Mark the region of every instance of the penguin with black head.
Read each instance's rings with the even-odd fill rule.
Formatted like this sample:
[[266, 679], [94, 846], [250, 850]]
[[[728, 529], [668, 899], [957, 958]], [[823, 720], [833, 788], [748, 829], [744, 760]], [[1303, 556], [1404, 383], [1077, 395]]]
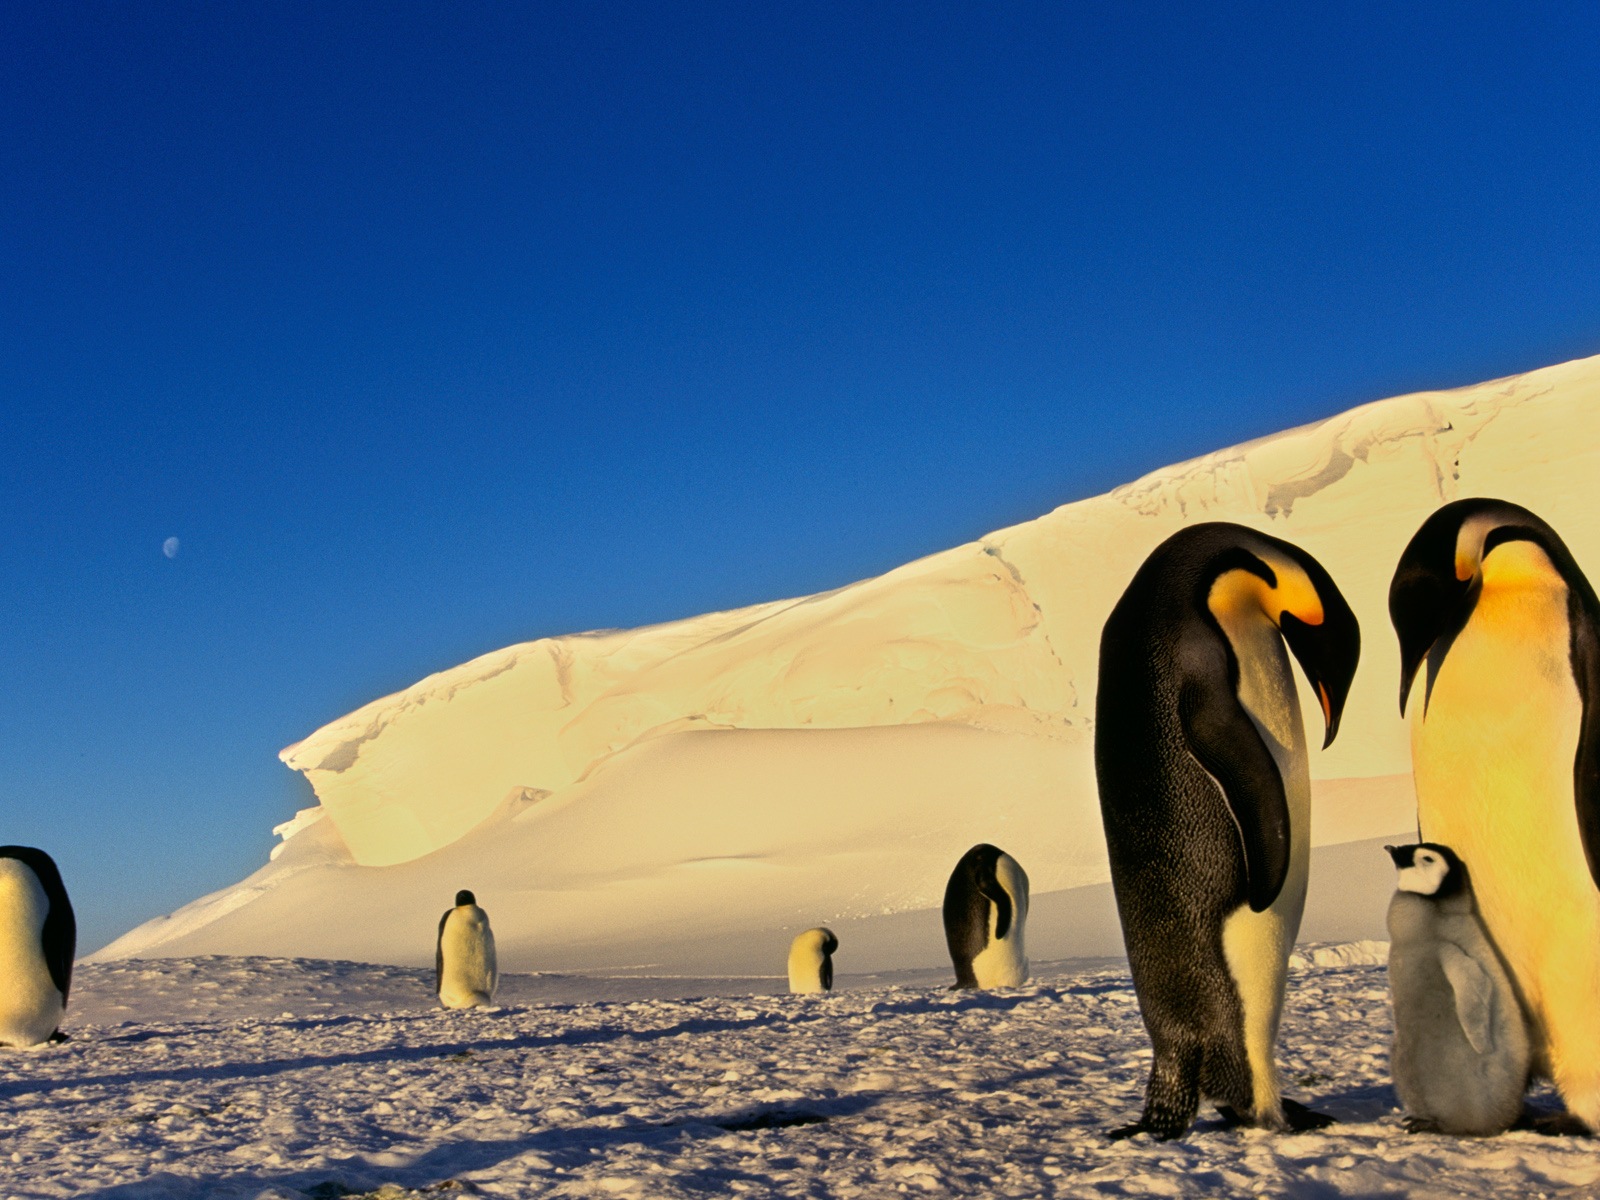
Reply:
[[470, 890], [461, 890], [456, 894], [454, 907], [445, 911], [440, 920], [436, 943], [436, 993], [445, 1008], [467, 1008], [489, 1005], [497, 985], [497, 967], [494, 937], [486, 914]]
[[1142, 1117], [1112, 1136], [1181, 1137], [1206, 1098], [1228, 1117], [1276, 1130], [1315, 1128], [1328, 1120], [1282, 1097], [1274, 1053], [1289, 957], [1303, 910], [1309, 865], [1310, 797], [1308, 748], [1289, 655], [1296, 657], [1318, 697], [1326, 746], [1333, 741], [1360, 654], [1356, 617], [1326, 570], [1309, 553], [1287, 542], [1233, 523], [1201, 523], [1178, 531], [1149, 555], [1112, 611], [1102, 634], [1096, 711], [1095, 760], [1112, 880], [1136, 991], [1155, 1052]]
[[49, 854], [32, 846], [0, 845], [0, 1046], [27, 1047], [63, 1038], [58, 1029], [69, 997], [76, 936], [75, 916], [58, 868]]
[[1600, 601], [1569, 549], [1551, 526], [1526, 508], [1499, 499], [1476, 498], [1447, 503], [1426, 520], [1406, 546], [1390, 584], [1389, 607], [1401, 651], [1400, 711], [1408, 716], [1421, 836], [1451, 846], [1471, 867], [1478, 910], [1524, 1004], [1537, 1072], [1550, 1075], [1568, 1109], [1565, 1122], [1551, 1122], [1552, 1130], [1600, 1132]]
[[793, 939], [788, 956], [787, 967], [790, 990], [793, 994], [825, 993], [832, 990], [834, 975], [833, 955], [838, 949], [839, 943], [835, 934], [827, 927], [817, 927], [802, 932]]
[[1024, 938], [1029, 902], [1028, 875], [1012, 856], [992, 845], [981, 842], [960, 858], [947, 884], [942, 910], [947, 943], [956, 974], [955, 989], [978, 989], [1021, 986], [1030, 974]]

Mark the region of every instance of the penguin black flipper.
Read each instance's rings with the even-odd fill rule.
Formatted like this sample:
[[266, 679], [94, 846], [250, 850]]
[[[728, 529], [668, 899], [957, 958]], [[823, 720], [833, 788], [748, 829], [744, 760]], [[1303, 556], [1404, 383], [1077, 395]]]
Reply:
[[61, 993], [64, 1008], [69, 997], [71, 974], [75, 953], [76, 928], [74, 916], [63, 889], [58, 896], [52, 895], [50, 909], [41, 932], [45, 959], [52, 981]]
[[441, 994], [444, 968], [444, 959], [442, 945], [443, 933], [447, 922], [454, 909], [447, 909], [440, 918], [436, 940], [436, 956], [435, 967], [436, 971], [435, 990], [436, 995]]
[[[1247, 897], [1252, 912], [1264, 912], [1278, 898], [1290, 868], [1290, 817], [1287, 798], [1277, 764], [1251, 718], [1239, 702], [1233, 688], [1221, 688], [1194, 673], [1184, 679], [1179, 692], [1178, 713], [1190, 753], [1219, 785], [1239, 832], [1244, 855]], [[1203, 652], [1209, 658], [1221, 660], [1227, 652], [1214, 642], [1210, 647], [1189, 646], [1190, 653]], [[1218, 661], [1203, 664], [1212, 681], [1226, 673], [1228, 664]]]
[[1004, 938], [1010, 930], [1013, 916], [1013, 907], [1011, 898], [999, 881], [992, 868], [988, 873], [980, 875], [977, 882], [979, 892], [993, 904], [996, 909], [994, 936], [996, 940]]
[[1580, 836], [1592, 879], [1600, 887], [1600, 613], [1594, 611], [1592, 594], [1587, 597], [1574, 588], [1569, 592], [1569, 615], [1573, 674], [1583, 702], [1578, 747], [1574, 765], [1574, 795]]

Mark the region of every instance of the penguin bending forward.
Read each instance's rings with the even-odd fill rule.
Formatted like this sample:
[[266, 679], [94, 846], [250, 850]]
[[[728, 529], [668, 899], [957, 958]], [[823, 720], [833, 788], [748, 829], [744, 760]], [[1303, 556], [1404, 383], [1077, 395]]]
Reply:
[[1137, 996], [1155, 1052], [1142, 1117], [1112, 1137], [1148, 1132], [1160, 1140], [1183, 1135], [1204, 1097], [1228, 1117], [1274, 1129], [1318, 1127], [1328, 1120], [1281, 1098], [1274, 1053], [1289, 955], [1301, 920], [1309, 863], [1310, 789], [1306, 740], [1286, 647], [1298, 659], [1321, 703], [1326, 747], [1334, 738], [1359, 655], [1359, 630], [1354, 614], [1327, 572], [1313, 557], [1292, 544], [1239, 525], [1207, 522], [1182, 529], [1151, 552], [1110, 614], [1101, 639], [1094, 754], [1113, 885]]
[[956, 973], [955, 989], [1018, 987], [1028, 979], [1029, 965], [1024, 946], [1024, 932], [1029, 902], [1029, 885], [1026, 873], [1012, 856], [985, 842], [974, 846], [960, 858], [947, 884], [943, 902], [943, 920], [947, 943]]
[[59, 1026], [69, 995], [76, 936], [75, 916], [57, 866], [46, 852], [29, 846], [0, 845], [0, 1045], [26, 1047], [60, 1039]]
[[1600, 1132], [1600, 745], [1600, 601], [1567, 547], [1548, 524], [1521, 506], [1493, 499], [1468, 499], [1445, 505], [1426, 520], [1404, 550], [1391, 584], [1388, 605], [1401, 650], [1401, 712], [1409, 714], [1413, 769], [1422, 836], [1451, 846], [1470, 867], [1478, 911], [1522, 1001], [1533, 1045], [1534, 1069], [1554, 1080], [1570, 1115], [1592, 1132]]
[[436, 992], [444, 1008], [466, 1008], [489, 1005], [497, 985], [497, 969], [494, 939], [486, 913], [477, 905], [474, 894], [467, 889], [456, 893], [455, 907], [445, 911], [440, 920], [436, 945]]
[[832, 955], [838, 948], [839, 943], [833, 932], [825, 927], [818, 927], [803, 932], [795, 937], [790, 948], [787, 965], [790, 992], [794, 994], [806, 994], [832, 991], [833, 971]]
[[1388, 973], [1395, 1028], [1390, 1063], [1396, 1091], [1409, 1116], [1408, 1130], [1487, 1137], [1507, 1130], [1519, 1117], [1529, 1075], [1530, 1045], [1520, 1005], [1505, 969], [1478, 920], [1469, 873], [1451, 849], [1434, 843], [1386, 847], [1399, 871], [1398, 888], [1387, 911], [1390, 942]]

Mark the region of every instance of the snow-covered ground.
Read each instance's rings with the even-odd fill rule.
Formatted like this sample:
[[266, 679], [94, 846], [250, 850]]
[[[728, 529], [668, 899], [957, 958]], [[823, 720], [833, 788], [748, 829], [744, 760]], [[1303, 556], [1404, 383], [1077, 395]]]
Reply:
[[230, 958], [132, 960], [80, 966], [65, 1045], [0, 1055], [0, 1196], [112, 1198], [510, 1196], [1007, 1196], [1540, 1197], [1591, 1195], [1600, 1184], [1600, 1153], [1591, 1142], [1518, 1132], [1483, 1141], [1403, 1133], [1387, 1075], [1388, 1006], [1381, 946], [1310, 948], [1304, 959], [1357, 964], [1301, 967], [1292, 973], [1280, 1054], [1289, 1093], [1340, 1119], [1329, 1131], [1288, 1137], [1222, 1128], [1211, 1113], [1181, 1142], [1108, 1141], [1104, 1131], [1137, 1115], [1149, 1053], [1125, 967], [1114, 961], [1041, 964], [1031, 986], [988, 993], [949, 993], [943, 972], [842, 980], [842, 991], [812, 998], [771, 994], [783, 981], [506, 976], [500, 1008], [450, 1013], [432, 1007], [428, 971], [309, 960]]

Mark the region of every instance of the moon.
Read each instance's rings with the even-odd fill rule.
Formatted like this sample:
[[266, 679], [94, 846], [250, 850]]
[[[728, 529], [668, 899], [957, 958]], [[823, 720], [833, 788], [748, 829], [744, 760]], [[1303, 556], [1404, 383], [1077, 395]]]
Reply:
[[162, 552], [167, 559], [174, 559], [179, 554], [180, 542], [177, 537], [169, 537], [162, 543]]

